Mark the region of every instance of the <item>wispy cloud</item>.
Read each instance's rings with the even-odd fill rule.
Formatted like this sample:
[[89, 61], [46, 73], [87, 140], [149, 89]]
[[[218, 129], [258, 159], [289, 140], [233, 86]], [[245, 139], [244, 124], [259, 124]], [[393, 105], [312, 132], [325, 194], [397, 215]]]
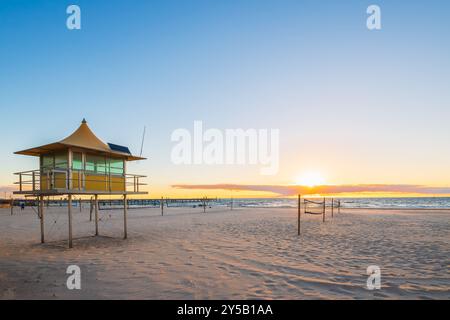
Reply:
[[173, 188], [182, 189], [213, 190], [225, 190], [248, 191], [253, 191], [270, 192], [280, 196], [292, 196], [298, 194], [330, 194], [353, 193], [369, 193], [373, 192], [382, 193], [403, 193], [426, 194], [450, 194], [450, 187], [433, 187], [418, 185], [409, 185], [401, 184], [397, 185], [379, 184], [340, 185], [327, 185], [311, 187], [291, 185], [253, 185], [231, 184], [192, 185], [186, 184], [178, 184], [176, 185], [172, 185]]
[[12, 192], [17, 190], [17, 187], [4, 185], [0, 185], [0, 192]]

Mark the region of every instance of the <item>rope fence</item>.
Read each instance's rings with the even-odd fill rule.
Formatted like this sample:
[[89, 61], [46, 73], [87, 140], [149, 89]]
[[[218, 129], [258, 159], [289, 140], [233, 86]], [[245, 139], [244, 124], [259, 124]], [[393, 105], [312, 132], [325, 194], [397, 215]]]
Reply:
[[[327, 208], [331, 208], [331, 218], [334, 218], [335, 211], [340, 215], [341, 204], [341, 200], [337, 199], [331, 198], [331, 201], [327, 201], [326, 197], [320, 200], [303, 199], [303, 213], [313, 215], [322, 215], [322, 220], [324, 224], [326, 221], [326, 216]], [[298, 222], [298, 235], [302, 234], [301, 233], [301, 217], [302, 201], [301, 195], [298, 195], [298, 203], [297, 208], [298, 216], [297, 218]]]

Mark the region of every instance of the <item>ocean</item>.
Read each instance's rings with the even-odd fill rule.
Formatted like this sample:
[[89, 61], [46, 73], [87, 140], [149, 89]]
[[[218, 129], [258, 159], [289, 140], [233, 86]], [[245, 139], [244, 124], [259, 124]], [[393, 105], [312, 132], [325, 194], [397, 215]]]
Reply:
[[[397, 209], [450, 209], [450, 197], [421, 197], [419, 198], [334, 198], [341, 200], [341, 206], [348, 208], [374, 208]], [[297, 207], [297, 199], [289, 198], [272, 198], [258, 199], [233, 199], [233, 206], [240, 207], [261, 207], [272, 208], [276, 207], [281, 208], [286, 208]], [[217, 201], [223, 204], [230, 203], [230, 199], [222, 199]], [[331, 204], [331, 198], [327, 198], [327, 205]], [[315, 199], [320, 201], [322, 199]]]

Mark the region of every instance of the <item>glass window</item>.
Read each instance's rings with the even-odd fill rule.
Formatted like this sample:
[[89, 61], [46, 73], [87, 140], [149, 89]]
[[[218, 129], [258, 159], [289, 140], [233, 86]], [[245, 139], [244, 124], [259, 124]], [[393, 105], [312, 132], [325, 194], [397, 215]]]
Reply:
[[107, 173], [106, 158], [102, 157], [98, 157], [98, 159], [96, 163], [96, 172], [101, 174], [105, 174]]
[[72, 169], [77, 170], [81, 170], [83, 169], [82, 154], [78, 152], [74, 152], [73, 154], [72, 165]]
[[93, 155], [86, 154], [86, 171], [91, 171], [96, 173], [105, 174], [106, 172], [106, 166], [105, 157], [104, 157]]
[[51, 154], [47, 154], [49, 155], [43, 155], [42, 158], [42, 168], [45, 169], [53, 169], [54, 167], [54, 156]]
[[110, 170], [111, 174], [117, 174], [122, 175], [124, 172], [124, 161], [121, 159], [110, 159]]
[[86, 154], [86, 158], [85, 169], [87, 171], [95, 171], [95, 160], [94, 156], [88, 154], [87, 156]]
[[55, 161], [55, 168], [67, 168], [68, 164], [68, 156], [67, 152], [58, 152], [60, 153], [55, 153], [54, 157]]

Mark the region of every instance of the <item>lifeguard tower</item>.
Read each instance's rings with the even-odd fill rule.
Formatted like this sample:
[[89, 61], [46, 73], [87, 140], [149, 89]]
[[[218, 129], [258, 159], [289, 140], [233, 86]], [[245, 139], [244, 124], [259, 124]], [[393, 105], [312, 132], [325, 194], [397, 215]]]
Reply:
[[94, 195], [95, 219], [95, 235], [99, 235], [98, 226], [98, 197], [104, 195], [118, 195], [123, 196], [124, 212], [124, 239], [127, 239], [127, 195], [148, 194], [140, 189], [143, 184], [140, 180], [146, 176], [127, 173], [127, 162], [146, 159], [132, 155], [127, 147], [101, 141], [91, 130], [84, 119], [76, 131], [66, 138], [60, 141], [33, 148], [15, 152], [17, 154], [39, 157], [39, 169], [15, 173], [19, 178], [19, 190], [13, 193], [38, 198], [41, 233], [41, 242], [44, 243], [44, 196], [68, 196], [69, 247], [72, 248], [72, 199], [73, 195], [87, 196]]

